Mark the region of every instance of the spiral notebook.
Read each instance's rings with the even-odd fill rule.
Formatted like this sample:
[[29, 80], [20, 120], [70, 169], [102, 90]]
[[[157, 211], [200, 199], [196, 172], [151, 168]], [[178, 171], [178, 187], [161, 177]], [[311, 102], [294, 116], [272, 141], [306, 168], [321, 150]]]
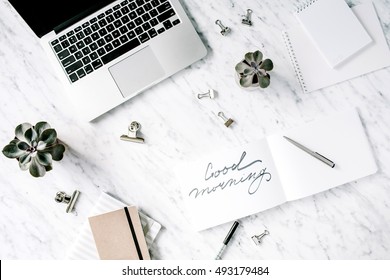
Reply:
[[305, 32], [299, 25], [283, 32], [283, 36], [298, 80], [304, 92], [310, 92], [345, 81], [382, 68], [390, 66], [390, 51], [379, 20], [372, 2], [353, 7], [352, 10], [369, 34], [373, 41], [371, 44], [356, 54], [336, 68], [330, 67], [319, 52]]
[[311, 0], [302, 6], [297, 10], [295, 15], [308, 36], [327, 62], [333, 68], [372, 42], [372, 40], [367, 32], [344, 0]]

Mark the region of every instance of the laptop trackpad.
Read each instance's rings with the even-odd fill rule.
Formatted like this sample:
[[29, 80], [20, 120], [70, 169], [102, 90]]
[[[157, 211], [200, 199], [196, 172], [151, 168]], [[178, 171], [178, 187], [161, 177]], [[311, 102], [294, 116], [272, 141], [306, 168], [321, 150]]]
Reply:
[[147, 47], [126, 58], [109, 68], [109, 70], [115, 81], [120, 90], [120, 91], [124, 98], [133, 95], [140, 90], [154, 82], [159, 79], [163, 77], [165, 73], [150, 47]]

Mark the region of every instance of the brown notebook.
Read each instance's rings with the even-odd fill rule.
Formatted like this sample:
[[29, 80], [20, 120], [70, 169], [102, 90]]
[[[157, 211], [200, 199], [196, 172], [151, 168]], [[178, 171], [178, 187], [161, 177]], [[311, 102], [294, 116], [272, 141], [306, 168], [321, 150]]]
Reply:
[[148, 250], [138, 212], [136, 207], [132, 206], [133, 207], [126, 207], [122, 209], [91, 217], [89, 217], [89, 221], [100, 259], [105, 260], [150, 260], [150, 256]]

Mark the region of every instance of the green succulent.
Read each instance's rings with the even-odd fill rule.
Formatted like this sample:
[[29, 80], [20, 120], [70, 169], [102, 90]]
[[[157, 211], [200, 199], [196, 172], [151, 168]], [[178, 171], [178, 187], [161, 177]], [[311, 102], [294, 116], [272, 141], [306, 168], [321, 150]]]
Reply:
[[258, 84], [261, 88], [265, 88], [269, 86], [270, 82], [270, 76], [267, 72], [273, 70], [273, 64], [272, 60], [268, 59], [263, 60], [263, 54], [258, 50], [254, 52], [249, 52], [245, 55], [245, 59], [236, 65], [235, 69], [239, 76], [240, 77], [239, 82], [242, 87], [249, 87]]
[[9, 144], [4, 147], [2, 151], [5, 156], [12, 159], [18, 159], [20, 170], [25, 170], [29, 169], [30, 174], [35, 177], [41, 177], [45, 175], [47, 171], [52, 170], [52, 161], [58, 161], [62, 159], [65, 150], [65, 146], [59, 143], [55, 129], [51, 128], [47, 122], [38, 122], [34, 127], [29, 123], [24, 123], [17, 126], [15, 130], [15, 137]]

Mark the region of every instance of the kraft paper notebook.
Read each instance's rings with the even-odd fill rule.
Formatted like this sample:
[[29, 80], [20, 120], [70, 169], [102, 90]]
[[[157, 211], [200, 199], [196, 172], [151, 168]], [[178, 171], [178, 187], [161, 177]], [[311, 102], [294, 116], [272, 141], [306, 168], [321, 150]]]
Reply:
[[[98, 260], [100, 259], [91, 230], [88, 220], [82, 227], [74, 243], [70, 247], [67, 253], [67, 259], [78, 260]], [[93, 216], [106, 213], [120, 209], [128, 205], [127, 204], [119, 200], [104, 192], [102, 192], [91, 212], [90, 216]], [[151, 247], [161, 228], [161, 224], [139, 211], [140, 219], [142, 224], [143, 230], [148, 247]]]
[[347, 4], [344, 0], [311, 0], [299, 8], [296, 13], [298, 20], [308, 36], [321, 54], [329, 66], [333, 68], [369, 44], [372, 40], [365, 29], [353, 13]]
[[283, 32], [283, 36], [295, 73], [304, 92], [310, 92], [354, 78], [362, 75], [385, 67], [390, 66], [390, 51], [379, 20], [372, 2], [353, 7], [352, 10], [372, 38], [373, 42], [362, 50], [334, 69], [328, 65], [309, 37], [299, 24], [292, 28]]
[[150, 258], [147, 246], [137, 208], [133, 206], [131, 207], [125, 207], [121, 209], [88, 218], [95, 242], [101, 260], [150, 260]]
[[[202, 230], [269, 209], [289, 201], [306, 197], [372, 174], [376, 172], [377, 168], [371, 149], [359, 116], [356, 110], [348, 111], [321, 119], [286, 132], [277, 134], [241, 147], [228, 149], [203, 157], [195, 162], [182, 164], [177, 172], [183, 195], [184, 204], [187, 208], [187, 215], [195, 230]], [[284, 139], [284, 135], [294, 140], [334, 161], [336, 165], [332, 168], [301, 150]]]

